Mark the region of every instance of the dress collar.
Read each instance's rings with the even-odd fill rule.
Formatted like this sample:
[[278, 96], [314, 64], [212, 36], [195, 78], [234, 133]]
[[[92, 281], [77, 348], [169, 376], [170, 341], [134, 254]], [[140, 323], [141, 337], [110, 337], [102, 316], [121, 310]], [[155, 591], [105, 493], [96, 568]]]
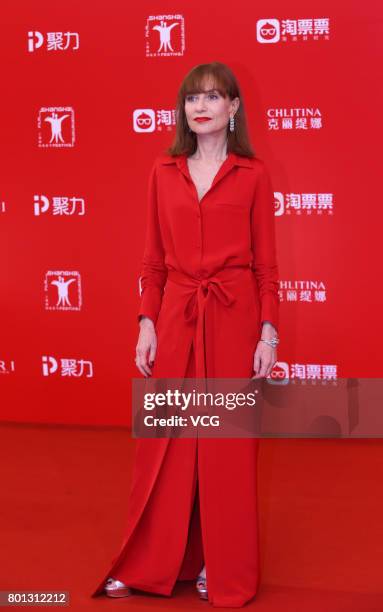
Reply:
[[[253, 162], [251, 158], [238, 155], [230, 151], [225, 161], [223, 162], [221, 167], [226, 166], [232, 167], [237, 166], [252, 168], [253, 166]], [[161, 163], [165, 165], [176, 164], [180, 170], [188, 169], [187, 160], [187, 153], [174, 156], [164, 155]]]
[[[239, 166], [249, 168], [253, 168], [253, 159], [241, 156], [240, 156], [232, 152], [229, 152], [227, 157], [220, 167], [214, 178], [210, 190], [227, 175], [234, 166]], [[182, 174], [191, 182], [193, 182], [189, 171], [189, 168], [187, 162], [187, 154], [183, 154], [176, 156], [164, 155], [161, 161], [162, 164], [168, 165], [172, 164], [176, 165]]]

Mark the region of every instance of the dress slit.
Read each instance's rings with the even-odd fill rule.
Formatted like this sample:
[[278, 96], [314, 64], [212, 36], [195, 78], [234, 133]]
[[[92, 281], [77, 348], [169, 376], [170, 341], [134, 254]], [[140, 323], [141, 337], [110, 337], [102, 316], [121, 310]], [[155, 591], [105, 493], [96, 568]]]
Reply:
[[[204, 564], [204, 559], [201, 528], [198, 468], [198, 438], [170, 438], [156, 479], [144, 508], [134, 528], [112, 567], [113, 571], [107, 575], [123, 582], [132, 588], [170, 596], [177, 580], [191, 580], [196, 579]], [[195, 354], [191, 343], [185, 378], [193, 378], [195, 374]], [[136, 443], [145, 444], [161, 443], [160, 439], [156, 440], [139, 439]]]

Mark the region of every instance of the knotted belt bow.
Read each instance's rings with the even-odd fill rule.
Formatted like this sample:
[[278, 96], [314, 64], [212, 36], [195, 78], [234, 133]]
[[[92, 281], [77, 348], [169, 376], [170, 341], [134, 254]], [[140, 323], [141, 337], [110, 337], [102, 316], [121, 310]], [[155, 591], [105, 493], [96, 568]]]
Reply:
[[[190, 324], [196, 321], [195, 347], [196, 367], [196, 378], [203, 378], [207, 377], [206, 357], [206, 330], [205, 321], [211, 299], [216, 298], [220, 303], [226, 307], [230, 307], [236, 300], [234, 296], [225, 286], [225, 281], [234, 278], [238, 273], [244, 269], [250, 270], [248, 266], [231, 266], [222, 269], [210, 277], [204, 278], [196, 278], [178, 270], [168, 270], [168, 279], [190, 289], [190, 295], [188, 295], [184, 310], [184, 315], [186, 322]], [[207, 332], [211, 341], [212, 329]]]

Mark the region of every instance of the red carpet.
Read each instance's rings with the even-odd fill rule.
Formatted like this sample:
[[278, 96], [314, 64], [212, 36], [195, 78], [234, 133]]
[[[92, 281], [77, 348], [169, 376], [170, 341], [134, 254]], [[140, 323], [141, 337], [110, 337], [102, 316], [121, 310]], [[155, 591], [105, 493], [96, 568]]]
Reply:
[[[128, 599], [91, 598], [90, 594], [106, 571], [119, 546], [128, 498], [130, 467], [134, 442], [128, 430], [116, 428], [89, 428], [2, 424], [0, 430], [2, 499], [1, 504], [1, 590], [69, 591], [71, 610], [115, 610], [122, 606], [137, 609], [208, 610], [211, 604], [199, 599], [191, 582], [178, 583], [172, 598], [140, 594]], [[261, 442], [259, 458], [259, 476], [262, 582], [257, 597], [246, 607], [262, 611], [323, 612], [383, 612], [383, 443], [379, 440], [265, 440]]]

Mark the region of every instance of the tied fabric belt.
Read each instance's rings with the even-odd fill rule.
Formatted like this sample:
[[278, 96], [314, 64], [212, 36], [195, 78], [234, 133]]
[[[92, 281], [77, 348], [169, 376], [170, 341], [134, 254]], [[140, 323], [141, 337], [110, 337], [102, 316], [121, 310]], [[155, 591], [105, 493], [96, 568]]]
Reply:
[[229, 266], [220, 270], [211, 276], [204, 278], [196, 278], [178, 270], [168, 270], [168, 279], [190, 290], [186, 293], [186, 302], [184, 310], [184, 317], [187, 323], [191, 324], [196, 322], [195, 345], [196, 371], [196, 378], [207, 378], [206, 355], [206, 347], [208, 338], [213, 341], [212, 337], [214, 325], [210, 324], [210, 329], [205, 325], [207, 318], [212, 323], [211, 317], [208, 318], [210, 304], [212, 299], [217, 299], [224, 307], [229, 307], [236, 301], [236, 297], [225, 286], [225, 282], [238, 276], [241, 272], [250, 271], [250, 266]]

